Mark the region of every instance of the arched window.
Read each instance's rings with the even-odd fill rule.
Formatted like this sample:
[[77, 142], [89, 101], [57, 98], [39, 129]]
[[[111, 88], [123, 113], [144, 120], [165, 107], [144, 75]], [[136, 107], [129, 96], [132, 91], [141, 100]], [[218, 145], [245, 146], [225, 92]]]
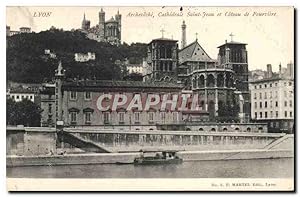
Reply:
[[186, 128], [186, 131], [191, 131], [191, 129], [190, 128]]
[[217, 130], [214, 128], [212, 128], [211, 131], [214, 132]]
[[200, 75], [199, 80], [199, 87], [201, 88], [205, 86], [205, 82], [204, 75]]
[[239, 132], [237, 131], [241, 130], [237, 127], [236, 129], [235, 127], [235, 131]]
[[226, 132], [227, 132], [227, 128], [223, 128], [223, 131]]
[[199, 131], [203, 131], [203, 128], [199, 128]]
[[211, 74], [209, 74], [207, 78], [207, 87], [214, 87], [215, 85], [215, 79], [213, 75]]
[[196, 81], [194, 77], [192, 80], [192, 87], [195, 88], [196, 88]]
[[249, 126], [246, 130], [247, 132], [251, 132], [251, 128]]
[[219, 87], [223, 87], [224, 85], [224, 78], [223, 74], [218, 74], [217, 77], [217, 86]]

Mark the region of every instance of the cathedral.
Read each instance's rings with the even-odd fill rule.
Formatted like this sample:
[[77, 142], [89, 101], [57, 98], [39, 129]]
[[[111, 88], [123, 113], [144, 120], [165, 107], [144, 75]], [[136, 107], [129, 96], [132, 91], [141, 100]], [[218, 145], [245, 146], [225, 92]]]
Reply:
[[97, 25], [92, 27], [90, 25], [90, 21], [86, 19], [85, 13], [82, 22], [81, 30], [85, 33], [89, 39], [95, 40], [99, 42], [108, 42], [113, 45], [120, 45], [121, 43], [121, 15], [118, 11], [115, 17], [111, 17], [109, 20], [105, 21], [105, 13], [101, 7], [101, 11], [99, 13], [99, 21]]
[[148, 82], [159, 81], [171, 82], [183, 85], [184, 89], [191, 92], [199, 95], [200, 105], [204, 111], [209, 112], [210, 120], [216, 120], [216, 118], [222, 116], [224, 117], [232, 115], [230, 111], [236, 111], [241, 122], [248, 122], [250, 119], [250, 109], [248, 81], [248, 65], [246, 44], [234, 41], [226, 42], [219, 47], [218, 59], [212, 59], [206, 52], [199, 43], [198, 39], [186, 46], [186, 25], [183, 20], [182, 29], [181, 49], [178, 48], [177, 40], [162, 38], [155, 39], [150, 42], [148, 46], [148, 55], [145, 63], [144, 81]]

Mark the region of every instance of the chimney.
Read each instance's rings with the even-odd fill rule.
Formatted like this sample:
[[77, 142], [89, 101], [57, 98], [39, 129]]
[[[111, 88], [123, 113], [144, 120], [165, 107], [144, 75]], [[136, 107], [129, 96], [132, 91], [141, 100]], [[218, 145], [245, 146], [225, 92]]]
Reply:
[[184, 20], [181, 27], [182, 29], [182, 35], [181, 48], [184, 48], [186, 45], [186, 25]]
[[282, 75], [281, 66], [281, 62], [279, 65], [279, 77], [283, 76]]
[[272, 73], [273, 75], [272, 70], [272, 65], [271, 64], [267, 64], [267, 78], [272, 78]]

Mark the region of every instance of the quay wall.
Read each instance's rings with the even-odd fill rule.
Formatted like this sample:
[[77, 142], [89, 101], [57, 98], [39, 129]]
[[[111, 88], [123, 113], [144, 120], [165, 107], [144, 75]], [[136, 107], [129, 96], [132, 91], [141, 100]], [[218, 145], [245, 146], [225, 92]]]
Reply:
[[[97, 153], [93, 154], [73, 154], [61, 156], [62, 155], [50, 156], [7, 156], [7, 167], [22, 166], [37, 166], [44, 165], [42, 166], [63, 165], [76, 165], [99, 164], [113, 164], [117, 162], [133, 162], [135, 157], [139, 156], [139, 153]], [[280, 149], [276, 150], [270, 150], [255, 149], [251, 150], [239, 150], [205, 151], [186, 151], [178, 152], [178, 155], [182, 158], [184, 162], [194, 161], [215, 160], [228, 160], [251, 159], [258, 159], [267, 158], [271, 159], [278, 158], [292, 158], [294, 154], [293, 150]]]
[[57, 136], [56, 131], [55, 129], [41, 128], [32, 128], [29, 130], [24, 129], [26, 128], [19, 128], [16, 127], [12, 128], [6, 128], [8, 129], [6, 135], [6, 154], [9, 155], [43, 155], [51, 153], [56, 154], [56, 142]]
[[[274, 133], [276, 134], [268, 133], [238, 132], [215, 132], [193, 131], [142, 130], [138, 131], [126, 130], [109, 130], [64, 128], [64, 131], [70, 133], [87, 142], [92, 142], [111, 151], [109, 152], [123, 152], [138, 151], [142, 149], [157, 149], [159, 148], [181, 150], [215, 150], [244, 149], [255, 149], [262, 148], [285, 135], [286, 134]], [[29, 128], [7, 127], [6, 143], [7, 145], [6, 151], [7, 155], [23, 155], [27, 156], [34, 155], [39, 155], [56, 154], [58, 149], [63, 147], [71, 152], [76, 150], [74, 145], [65, 143], [58, 143], [56, 129], [39, 127], [33, 128]]]
[[67, 128], [65, 131], [85, 140], [93, 142], [100, 146], [108, 148], [111, 152], [138, 151], [142, 149], [162, 149], [168, 147], [168, 149], [187, 150], [210, 150], [245, 149], [255, 149], [262, 148], [274, 141], [285, 135], [286, 134], [281, 134], [242, 132], [218, 132], [184, 131], [163, 131], [159, 130], [143, 131], [129, 131], [107, 130], [84, 130]]

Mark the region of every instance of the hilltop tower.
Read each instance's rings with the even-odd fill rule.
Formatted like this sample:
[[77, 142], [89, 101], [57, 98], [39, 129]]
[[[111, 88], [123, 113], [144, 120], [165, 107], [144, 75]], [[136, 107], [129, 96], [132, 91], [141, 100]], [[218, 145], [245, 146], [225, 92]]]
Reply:
[[122, 17], [120, 13], [119, 14], [119, 9], [116, 15], [115, 14], [115, 19], [118, 23], [118, 38], [120, 41], [121, 43], [121, 17]]
[[105, 13], [101, 7], [101, 11], [99, 13], [99, 25], [98, 23], [99, 27], [99, 32], [100, 40], [103, 41], [105, 40]]
[[81, 29], [87, 31], [89, 28], [90, 30], [90, 21], [85, 19], [87, 18], [86, 17], [84, 12], [84, 16], [82, 21], [82, 25]]
[[184, 20], [181, 26], [182, 30], [182, 34], [181, 49], [183, 49], [186, 45], [186, 25]]

